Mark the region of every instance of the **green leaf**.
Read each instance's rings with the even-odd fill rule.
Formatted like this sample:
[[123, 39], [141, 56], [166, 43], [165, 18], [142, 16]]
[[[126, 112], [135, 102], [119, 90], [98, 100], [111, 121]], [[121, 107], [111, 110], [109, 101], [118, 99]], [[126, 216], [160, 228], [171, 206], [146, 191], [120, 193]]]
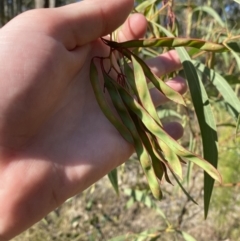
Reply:
[[200, 6], [202, 7], [198, 7], [193, 10], [192, 13], [199, 11], [203, 11], [207, 13], [208, 13], [208, 15], [212, 16], [215, 21], [222, 27], [225, 27], [225, 25], [218, 13], [211, 7], [207, 6]]
[[226, 103], [228, 103], [231, 107], [231, 108], [235, 110], [235, 119], [237, 119], [240, 112], [240, 101], [231, 87], [225, 79], [219, 74], [213, 70], [198, 62], [194, 62], [195, 67], [205, 76], [209, 79], [221, 94], [223, 97]]
[[[203, 85], [199, 78], [195, 68], [185, 50], [183, 49], [177, 49], [178, 53], [183, 65], [185, 74], [188, 82], [194, 107], [195, 109], [201, 132], [203, 147], [204, 158], [215, 167], [217, 167], [218, 159], [218, 148], [217, 143], [218, 141], [215, 121], [207, 94]], [[214, 184], [214, 180], [206, 173], [204, 173], [204, 204], [205, 218], [207, 215], [210, 203], [211, 196]]]
[[109, 174], [108, 172], [108, 177], [113, 187], [117, 194], [118, 196], [119, 194], [119, 190], [118, 179], [118, 175], [117, 168], [115, 168], [115, 169], [110, 172]]
[[130, 238], [134, 238], [133, 237], [130, 233], [130, 235], [124, 235], [118, 236], [107, 240], [110, 241], [125, 241]]
[[206, 51], [217, 52], [221, 52], [230, 51], [222, 44], [220, 44], [208, 41], [196, 39], [187, 38], [171, 37], [163, 37], [159, 38], [150, 39], [138, 40], [132, 40], [124, 42], [119, 42], [121, 43], [105, 40], [104, 38], [104, 42], [108, 45], [116, 49], [127, 48], [148, 47], [181, 47], [183, 46], [188, 47], [192, 47]]
[[185, 105], [185, 103], [183, 97], [177, 92], [171, 88], [163, 81], [153, 74], [150, 69], [147, 65], [142, 59], [130, 52], [126, 50], [123, 50], [123, 53], [129, 58], [131, 58], [131, 56], [135, 56], [134, 57], [139, 64], [140, 64], [145, 75], [148, 80], [152, 82], [155, 87], [169, 99], [175, 102], [180, 104]]
[[[138, 97], [139, 101], [149, 114], [160, 124], [160, 121], [154, 105], [151, 98], [146, 79], [144, 72], [141, 65], [135, 57], [135, 56], [132, 55], [132, 63], [134, 71], [134, 80], [133, 82], [131, 78], [128, 81], [128, 82], [131, 86], [136, 96]], [[135, 80], [137, 80], [137, 84], [136, 82]]]
[[231, 85], [234, 85], [240, 83], [240, 76], [237, 76], [233, 74], [231, 75], [225, 75], [221, 76]]
[[187, 233], [182, 231], [180, 231], [181, 234], [185, 241], [198, 241], [196, 239]]
[[145, 194], [143, 191], [136, 190], [134, 191], [135, 193], [135, 197], [138, 202], [139, 202], [143, 201]]
[[139, 12], [144, 13], [146, 8], [147, 8], [156, 2], [156, 0], [147, 0], [149, 1], [144, 1], [136, 7], [136, 10]]
[[237, 53], [240, 53], [240, 42], [227, 42], [226, 45], [232, 50]]
[[180, 177], [181, 180], [182, 178], [182, 167], [179, 159], [177, 155], [171, 150], [169, 146], [168, 146], [163, 142], [159, 142], [159, 144], [164, 154], [166, 160], [168, 161], [170, 169]]
[[[193, 163], [189, 162], [187, 167], [187, 171], [186, 178], [187, 185], [189, 188], [190, 184], [191, 177], [193, 166], [194, 166]], [[191, 133], [190, 132], [189, 148], [187, 148], [191, 151], [194, 151], [194, 148], [196, 143], [196, 139], [193, 138], [193, 134]]]
[[240, 113], [237, 120], [236, 129], [236, 136], [239, 134], [240, 130]]
[[[136, 124], [139, 135], [145, 147], [151, 158], [154, 171], [156, 176], [159, 180], [160, 181], [162, 180], [164, 173], [164, 169], [163, 165], [165, 165], [164, 161], [160, 157], [158, 152], [155, 147], [155, 144], [152, 139], [150, 135], [146, 133], [142, 124], [137, 118], [133, 118], [135, 124]], [[163, 162], [164, 163], [161, 163], [161, 159]]]
[[231, 51], [231, 53], [234, 57], [237, 63], [238, 67], [239, 71], [240, 69], [240, 58], [239, 54], [234, 51]]
[[[176, 48], [184, 68], [185, 75], [188, 82], [191, 95], [193, 103], [199, 124], [201, 132], [203, 147], [204, 158], [216, 168], [218, 161], [218, 143], [216, 127], [214, 116], [211, 109], [209, 100], [207, 94], [203, 85], [199, 78], [196, 70], [186, 50], [182, 48]], [[206, 171], [204, 174], [204, 214], [206, 219], [208, 213], [212, 192], [214, 184], [214, 180]], [[170, 32], [161, 26], [157, 25], [167, 36], [173, 36]]]
[[188, 198], [190, 200], [196, 204], [198, 205], [198, 204], [190, 195], [185, 189], [174, 173], [172, 171], [172, 174], [174, 178], [184, 193]]

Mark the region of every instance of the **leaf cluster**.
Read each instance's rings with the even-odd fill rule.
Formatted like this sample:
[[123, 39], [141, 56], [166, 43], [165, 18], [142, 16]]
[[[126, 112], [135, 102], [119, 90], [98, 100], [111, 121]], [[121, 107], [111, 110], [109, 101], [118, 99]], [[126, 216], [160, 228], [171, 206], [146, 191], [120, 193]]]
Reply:
[[[173, 1], [163, 1], [160, 6], [160, 1], [153, 0], [140, 2], [133, 12], [142, 12], [148, 20], [149, 31], [145, 39], [120, 43], [104, 39], [103, 42], [109, 47], [110, 55], [105, 58], [97, 56], [92, 60], [90, 72], [91, 82], [100, 107], [109, 120], [119, 131], [126, 140], [134, 145], [138, 157], [154, 197], [162, 199], [161, 183], [164, 179], [171, 184], [168, 172], [171, 172], [174, 178], [187, 196], [194, 201], [182, 185], [178, 178], [182, 179], [182, 164], [187, 160], [201, 167], [204, 171], [204, 192], [205, 216], [207, 216], [214, 183], [214, 179], [221, 182], [221, 178], [217, 170], [218, 158], [218, 142], [216, 122], [212, 109], [211, 100], [208, 95], [205, 82], [209, 81], [214, 86], [229, 109], [229, 114], [233, 116], [237, 134], [239, 130], [239, 124], [240, 102], [238, 97], [222, 74], [217, 72], [213, 67], [215, 65], [214, 58], [216, 54], [231, 55], [236, 61], [238, 69], [240, 66], [239, 47], [237, 41], [239, 36], [228, 36], [225, 40], [219, 37], [215, 40], [209, 40], [186, 37], [178, 37], [178, 27], [173, 8]], [[156, 51], [176, 48], [182, 62], [185, 76], [188, 82], [194, 111], [198, 120], [202, 140], [203, 158], [187, 149], [174, 140], [164, 131], [156, 110], [151, 99], [147, 80], [164, 95], [171, 100], [178, 104], [185, 105], [185, 101], [179, 94], [168, 87], [163, 80], [154, 75], [144, 61], [144, 55], [154, 55]], [[105, 91], [110, 95], [112, 102], [120, 117], [120, 121], [113, 113], [106, 98]], [[199, 62], [194, 56], [205, 56], [207, 51], [210, 57], [206, 63]], [[205, 8], [196, 8], [191, 12], [205, 11], [214, 17], [217, 13]], [[116, 171], [114, 180], [111, 175], [111, 180], [116, 190], [118, 190]], [[165, 26], [162, 25], [160, 15], [165, 10]], [[104, 86], [101, 86], [97, 79], [100, 74], [104, 79]], [[114, 61], [116, 51], [121, 58], [118, 62]], [[110, 62], [110, 69], [105, 69], [104, 61]], [[222, 26], [225, 24], [218, 18], [218, 24]], [[99, 64], [102, 74], [97, 71]]]

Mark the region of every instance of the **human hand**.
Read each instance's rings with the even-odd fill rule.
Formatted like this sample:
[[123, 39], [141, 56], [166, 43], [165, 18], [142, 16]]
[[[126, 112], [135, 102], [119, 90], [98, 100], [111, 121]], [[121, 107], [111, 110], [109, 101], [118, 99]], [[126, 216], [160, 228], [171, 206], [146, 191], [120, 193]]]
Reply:
[[[82, 2], [55, 9], [42, 9], [29, 11], [15, 18], [0, 30], [0, 136], [0, 240], [8, 240], [34, 224], [70, 197], [82, 191], [129, 158], [133, 151], [133, 147], [123, 139], [102, 113], [96, 101], [89, 79], [90, 60], [95, 56], [106, 56], [110, 50], [101, 42], [100, 37], [112, 32], [125, 21], [133, 6], [133, 0], [110, 1], [88, 0]], [[142, 15], [134, 14], [126, 21], [119, 32], [118, 36], [119, 42], [142, 37], [146, 28], [146, 21]], [[148, 64], [157, 75], [161, 75], [181, 67], [180, 62], [175, 52], [171, 51], [157, 58], [149, 60]], [[170, 123], [164, 128], [176, 139], [182, 136], [182, 129], [179, 124]], [[185, 92], [186, 84], [180, 77], [167, 83], [173, 88], [181, 93]], [[163, 104], [166, 100], [157, 90], [152, 90], [152, 95], [155, 105]]]

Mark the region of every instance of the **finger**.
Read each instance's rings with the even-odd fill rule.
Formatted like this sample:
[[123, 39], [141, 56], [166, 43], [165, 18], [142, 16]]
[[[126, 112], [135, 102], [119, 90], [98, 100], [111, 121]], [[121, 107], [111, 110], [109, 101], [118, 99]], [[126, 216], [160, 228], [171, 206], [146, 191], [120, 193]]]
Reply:
[[145, 17], [141, 14], [133, 14], [128, 18], [119, 30], [118, 33], [118, 41], [121, 42], [127, 41], [129, 40], [138, 39], [144, 36], [145, 33], [147, 28], [147, 22]]
[[[182, 65], [177, 53], [175, 50], [171, 50], [171, 51], [164, 53], [154, 58], [148, 59], [145, 62], [151, 70], [155, 75], [160, 76], [176, 71], [182, 68]], [[130, 64], [130, 67], [132, 67], [132, 64]]]
[[177, 122], [169, 122], [163, 125], [164, 129], [170, 136], [176, 140], [181, 138], [182, 137], [184, 132], [183, 128], [181, 124]]
[[29, 11], [23, 14], [17, 19], [23, 22], [27, 22], [28, 30], [39, 31], [44, 33], [62, 42], [67, 49], [71, 50], [95, 40], [110, 33], [119, 27], [126, 19], [133, 7], [134, 0], [123, 0], [119, 1], [105, 0], [86, 0], [81, 2], [67, 5], [59, 8], [45, 9], [41, 9]]
[[148, 65], [154, 74], [158, 76], [163, 76], [161, 75], [167, 74], [173, 71], [175, 71], [181, 69], [182, 66], [180, 60], [176, 51], [174, 50], [172, 50], [168, 52], [162, 54], [157, 57], [146, 60], [147, 65]]
[[[170, 80], [166, 82], [170, 87], [181, 94], [184, 94], [187, 90], [187, 85], [186, 80], [180, 77], [175, 77], [175, 78]], [[157, 89], [156, 88], [152, 88], [150, 91], [151, 96], [154, 104], [156, 106], [158, 106], [167, 102], [169, 99], [164, 95]]]

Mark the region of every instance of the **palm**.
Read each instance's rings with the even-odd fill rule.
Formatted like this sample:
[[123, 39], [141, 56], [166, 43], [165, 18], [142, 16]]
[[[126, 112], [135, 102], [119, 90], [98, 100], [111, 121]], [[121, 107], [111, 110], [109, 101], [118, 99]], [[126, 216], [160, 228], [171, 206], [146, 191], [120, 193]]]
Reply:
[[[99, 40], [92, 44], [90, 52], [83, 48], [78, 53], [69, 51], [56, 40], [52, 41], [48, 36], [42, 36], [37, 41], [31, 42], [32, 35], [27, 37], [28, 41], [19, 39], [22, 48], [27, 45], [28, 51], [20, 59], [21, 49], [17, 48], [14, 52], [15, 56], [9, 56], [14, 62], [10, 61], [9, 69], [14, 69], [18, 75], [23, 76], [27, 66], [29, 76], [22, 81], [17, 80], [13, 87], [17, 88], [17, 93], [7, 99], [8, 113], [5, 117], [1, 134], [3, 146], [11, 150], [18, 149], [11, 161], [20, 167], [9, 170], [15, 178], [8, 181], [15, 185], [23, 184], [22, 189], [31, 192], [36, 197], [35, 186], [39, 187], [39, 198], [43, 199], [42, 192], [50, 192], [46, 196], [58, 204], [62, 202], [68, 197], [82, 190], [124, 161], [130, 154], [132, 150], [131, 146], [126, 143], [104, 116], [99, 108], [92, 90], [89, 78], [89, 70], [90, 62], [93, 56], [106, 56], [108, 49]], [[91, 173], [95, 178], [82, 183], [78, 181]], [[22, 180], [23, 173], [25, 177], [24, 184]], [[84, 53], [88, 54], [85, 58]]]

